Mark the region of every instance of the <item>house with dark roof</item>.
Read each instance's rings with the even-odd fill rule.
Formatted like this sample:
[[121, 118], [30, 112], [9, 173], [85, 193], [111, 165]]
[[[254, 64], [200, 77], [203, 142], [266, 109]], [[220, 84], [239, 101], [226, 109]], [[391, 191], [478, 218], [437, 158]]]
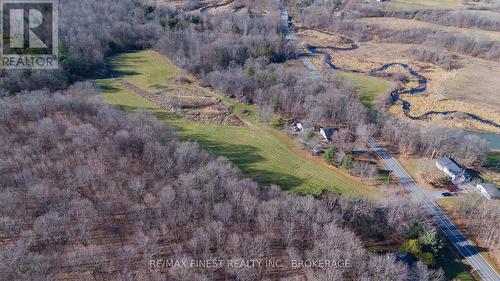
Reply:
[[326, 142], [331, 142], [332, 140], [332, 138], [335, 132], [338, 132], [338, 128], [329, 127], [327, 128], [320, 128], [320, 133], [323, 137]]
[[468, 173], [449, 157], [442, 157], [436, 161], [436, 166], [444, 173], [451, 178], [452, 182], [457, 183], [458, 183], [470, 180], [470, 176]]
[[500, 191], [497, 187], [496, 185], [489, 183], [480, 183], [476, 185], [476, 190], [482, 195], [488, 199], [500, 199]]

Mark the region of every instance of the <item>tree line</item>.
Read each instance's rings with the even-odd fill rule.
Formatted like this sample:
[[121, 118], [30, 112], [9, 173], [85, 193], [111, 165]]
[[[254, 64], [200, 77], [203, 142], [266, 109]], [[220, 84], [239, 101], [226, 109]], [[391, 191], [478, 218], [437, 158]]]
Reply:
[[106, 56], [124, 50], [150, 47], [152, 43], [156, 41], [160, 26], [155, 22], [156, 18], [153, 15], [154, 7], [147, 4], [147, 2], [131, 0], [117, 1], [107, 0], [103, 1], [59, 1], [59, 56], [60, 68], [56, 70], [0, 70], [0, 95], [8, 95], [23, 90], [34, 90], [46, 88], [53, 90], [64, 89], [76, 81], [92, 76], [102, 75], [106, 73]]
[[454, 216], [461, 218], [466, 229], [475, 230], [470, 232], [470, 233], [479, 244], [481, 246], [490, 249], [489, 253], [497, 263], [500, 261], [500, 234], [498, 231], [498, 226], [500, 222], [500, 205], [494, 200], [486, 200], [482, 195], [474, 194], [470, 194], [459, 198], [451, 210], [450, 210]]
[[384, 11], [383, 16], [390, 17], [394, 17], [406, 19], [410, 19], [434, 23], [441, 25], [463, 28], [474, 28], [493, 31], [500, 31], [500, 21], [498, 17], [481, 15], [477, 10], [465, 10], [457, 11], [433, 9], [416, 9], [414, 10], [390, 11]]

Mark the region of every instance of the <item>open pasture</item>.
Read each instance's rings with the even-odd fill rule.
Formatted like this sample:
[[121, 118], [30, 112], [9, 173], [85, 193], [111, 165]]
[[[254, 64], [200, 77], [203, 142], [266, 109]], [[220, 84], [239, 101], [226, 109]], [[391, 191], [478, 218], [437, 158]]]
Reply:
[[[222, 97], [206, 89], [194, 85], [190, 87], [197, 87], [202, 91], [210, 94], [212, 98], [217, 98], [245, 123], [245, 126], [233, 126], [221, 124], [195, 122], [189, 118], [185, 118], [179, 113], [171, 111], [125, 87], [114, 79], [104, 79], [95, 81], [103, 90], [102, 98], [109, 103], [117, 105], [126, 110], [136, 110], [145, 109], [154, 113], [158, 119], [176, 128], [179, 136], [184, 139], [196, 141], [204, 148], [217, 155], [225, 156], [239, 167], [244, 174], [263, 184], [276, 184], [287, 190], [303, 194], [320, 195], [324, 190], [353, 195], [364, 195], [373, 196], [377, 191], [373, 188], [367, 187], [365, 183], [349, 175], [347, 171], [326, 165], [322, 158], [316, 158], [309, 156], [306, 150], [295, 142], [283, 132], [255, 120], [256, 110], [254, 106], [240, 104]], [[168, 78], [158, 75], [151, 79], [148, 61], [159, 56], [156, 52], [146, 51], [130, 54], [123, 54], [114, 57], [110, 62], [119, 64], [122, 74], [121, 79], [143, 89], [160, 89], [156, 85], [161, 85], [170, 88], [176, 87]], [[175, 66], [169, 60], [163, 60], [159, 70], [163, 73], [177, 73]], [[182, 91], [182, 87], [178, 86], [176, 91]]]

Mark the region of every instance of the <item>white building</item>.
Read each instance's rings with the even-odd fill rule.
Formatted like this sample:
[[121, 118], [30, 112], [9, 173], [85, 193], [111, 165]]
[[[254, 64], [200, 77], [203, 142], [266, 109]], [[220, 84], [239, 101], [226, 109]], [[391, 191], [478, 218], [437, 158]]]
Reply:
[[479, 183], [478, 185], [477, 183], [476, 189], [479, 193], [488, 199], [500, 199], [500, 191], [494, 184], [484, 183]]
[[470, 175], [468, 173], [452, 160], [448, 157], [442, 157], [436, 161], [436, 166], [448, 176], [451, 178], [452, 182], [457, 183], [458, 183], [471, 180], [470, 179]]

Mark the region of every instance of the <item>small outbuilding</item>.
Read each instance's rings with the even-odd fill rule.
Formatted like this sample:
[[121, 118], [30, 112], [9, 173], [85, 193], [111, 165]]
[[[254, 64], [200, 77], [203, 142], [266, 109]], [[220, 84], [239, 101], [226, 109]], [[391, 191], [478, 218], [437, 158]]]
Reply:
[[338, 131], [338, 128], [328, 127], [330, 128], [320, 128], [320, 133], [323, 137], [326, 142], [331, 142], [333, 137], [334, 133]]
[[294, 122], [290, 124], [290, 129], [296, 132], [303, 131], [304, 129], [302, 124], [300, 123], [296, 123]]
[[476, 189], [479, 193], [485, 197], [490, 200], [493, 199], [500, 199], [500, 191], [496, 186], [496, 185], [488, 183], [480, 183], [476, 185]]

